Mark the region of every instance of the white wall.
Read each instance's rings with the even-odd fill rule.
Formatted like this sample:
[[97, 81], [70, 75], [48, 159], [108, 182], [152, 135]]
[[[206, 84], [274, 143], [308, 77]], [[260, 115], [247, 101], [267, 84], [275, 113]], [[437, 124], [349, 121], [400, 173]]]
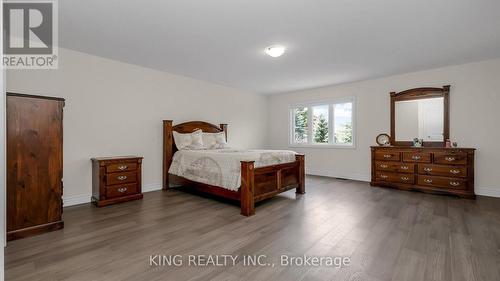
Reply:
[[175, 123], [193, 120], [204, 120], [215, 124], [228, 123], [228, 138], [230, 146], [255, 148], [264, 146], [266, 138], [267, 108], [266, 97], [210, 83], [119, 62], [64, 49], [60, 49], [59, 70], [8, 70], [7, 75], [7, 91], [54, 96], [66, 98], [64, 119], [64, 197], [66, 205], [89, 200], [91, 193], [91, 165], [90, 158], [95, 156], [138, 155], [143, 156], [143, 190], [161, 188], [162, 173], [162, 119], [173, 119]]
[[336, 97], [355, 96], [357, 103], [357, 141], [355, 149], [320, 149], [310, 148], [297, 150], [306, 154], [306, 173], [355, 179], [368, 181], [370, 177], [370, 153], [369, 146], [374, 145], [376, 134], [390, 132], [390, 91], [400, 91], [415, 87], [451, 85], [450, 102], [450, 112], [451, 124], [450, 132], [452, 141], [457, 141], [461, 147], [477, 147], [476, 162], [476, 193], [500, 196], [500, 175], [497, 170], [500, 160], [500, 132], [498, 123], [500, 119], [500, 59], [443, 68], [359, 82], [271, 96], [270, 101], [269, 141], [272, 148], [279, 149], [288, 148], [288, 131], [289, 117], [288, 108], [290, 104]]

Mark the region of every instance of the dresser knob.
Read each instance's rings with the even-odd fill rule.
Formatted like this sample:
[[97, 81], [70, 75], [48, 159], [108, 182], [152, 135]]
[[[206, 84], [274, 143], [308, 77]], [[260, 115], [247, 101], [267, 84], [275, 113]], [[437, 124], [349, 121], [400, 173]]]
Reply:
[[460, 182], [457, 182], [453, 181], [449, 183], [451, 186], [459, 186], [460, 184]]
[[384, 164], [381, 164], [380, 167], [383, 168], [388, 168], [388, 165]]
[[125, 170], [129, 167], [126, 165], [122, 165], [118, 166], [118, 169], [123, 171], [124, 170]]
[[386, 175], [380, 175], [380, 179], [381, 178], [385, 179], [389, 177]]
[[455, 174], [459, 174], [460, 172], [460, 170], [458, 169], [452, 169], [451, 168], [450, 173]]
[[408, 177], [401, 177], [401, 180], [406, 181], [410, 180], [409, 179]]
[[393, 156], [389, 154], [385, 154], [384, 157], [385, 158], [390, 158]]
[[118, 192], [123, 193], [127, 191], [127, 188], [125, 187], [121, 187], [123, 188], [118, 188]]
[[424, 182], [428, 183], [432, 183], [434, 181], [431, 179], [424, 179]]
[[122, 176], [118, 176], [117, 179], [120, 180], [126, 180], [127, 178], [127, 176], [121, 175]]
[[407, 166], [401, 166], [401, 169], [403, 170], [407, 170], [410, 168]]
[[421, 156], [417, 155], [416, 155], [412, 156], [413, 161], [414, 160], [418, 160], [421, 159]]
[[454, 157], [445, 157], [445, 160], [449, 162], [455, 161], [457, 159]]
[[425, 167], [424, 170], [426, 172], [430, 172], [434, 169], [427, 167]]

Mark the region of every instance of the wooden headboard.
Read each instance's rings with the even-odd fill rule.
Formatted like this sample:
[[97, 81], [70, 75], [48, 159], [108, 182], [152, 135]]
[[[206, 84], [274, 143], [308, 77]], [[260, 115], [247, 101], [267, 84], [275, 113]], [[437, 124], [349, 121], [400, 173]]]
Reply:
[[174, 153], [178, 150], [174, 142], [173, 136], [173, 132], [184, 133], [190, 133], [200, 129], [204, 132], [213, 133], [224, 132], [227, 140], [227, 124], [220, 124], [220, 126], [205, 122], [201, 121], [192, 121], [183, 123], [173, 126], [173, 120], [163, 120], [163, 189], [168, 189], [169, 185], [169, 178], [168, 171], [170, 167]]

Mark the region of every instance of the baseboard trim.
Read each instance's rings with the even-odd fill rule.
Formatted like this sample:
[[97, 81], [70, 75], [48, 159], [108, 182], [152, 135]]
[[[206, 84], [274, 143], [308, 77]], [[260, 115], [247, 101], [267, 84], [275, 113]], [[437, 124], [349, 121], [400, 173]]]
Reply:
[[[63, 197], [63, 207], [67, 207], [77, 205], [90, 203], [91, 201], [91, 194], [82, 194], [84, 195], [64, 196]], [[159, 184], [155, 184], [143, 185], [142, 190], [143, 194], [144, 193], [161, 190], [162, 189], [162, 185], [160, 182]]]
[[155, 191], [162, 190], [162, 184], [160, 183], [156, 183], [158, 184], [152, 184], [144, 185], [142, 188], [142, 193]]
[[500, 198], [500, 188], [496, 188], [480, 187], [476, 187], [475, 190], [476, 195], [486, 196], [491, 197], [495, 197]]
[[[334, 173], [330, 171], [316, 171], [307, 171], [306, 174], [316, 176], [323, 176], [327, 177], [348, 179], [352, 180], [368, 182], [370, 181], [370, 176], [359, 174], [350, 174]], [[66, 207], [83, 204], [90, 203], [91, 201], [91, 194], [86, 195], [64, 196], [63, 199], [63, 206]], [[476, 195], [500, 198], [500, 188], [492, 188], [476, 187], [475, 190]], [[144, 185], [142, 189], [143, 193], [151, 192], [155, 191], [162, 190], [162, 184], [151, 184], [147, 185]]]
[[63, 197], [63, 207], [65, 207], [83, 204], [90, 203], [91, 201], [91, 194], [84, 194], [84, 195], [64, 196]]
[[335, 178], [339, 178], [353, 180], [359, 181], [370, 182], [372, 176], [360, 174], [340, 173], [338, 173], [330, 171], [310, 170], [309, 170], [305, 172], [308, 175], [322, 176]]
[[[308, 175], [323, 176], [327, 177], [347, 179], [359, 181], [370, 182], [371, 177], [367, 175], [357, 174], [347, 174], [337, 173], [329, 171], [324, 171], [313, 170], [305, 172]], [[475, 194], [478, 195], [483, 196], [500, 198], [500, 188], [477, 187], [475, 187]]]

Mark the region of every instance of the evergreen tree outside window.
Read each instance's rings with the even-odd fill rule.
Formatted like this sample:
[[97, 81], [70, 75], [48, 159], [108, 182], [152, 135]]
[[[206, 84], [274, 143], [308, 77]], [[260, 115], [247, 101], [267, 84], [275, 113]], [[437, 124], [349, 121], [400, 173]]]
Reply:
[[294, 110], [294, 141], [297, 143], [307, 143], [308, 135], [308, 108], [306, 107], [299, 107]]
[[340, 100], [332, 102], [304, 104], [297, 106], [291, 108], [291, 132], [290, 145], [305, 146], [332, 147], [354, 147], [355, 138], [354, 109], [354, 98], [345, 98]]

